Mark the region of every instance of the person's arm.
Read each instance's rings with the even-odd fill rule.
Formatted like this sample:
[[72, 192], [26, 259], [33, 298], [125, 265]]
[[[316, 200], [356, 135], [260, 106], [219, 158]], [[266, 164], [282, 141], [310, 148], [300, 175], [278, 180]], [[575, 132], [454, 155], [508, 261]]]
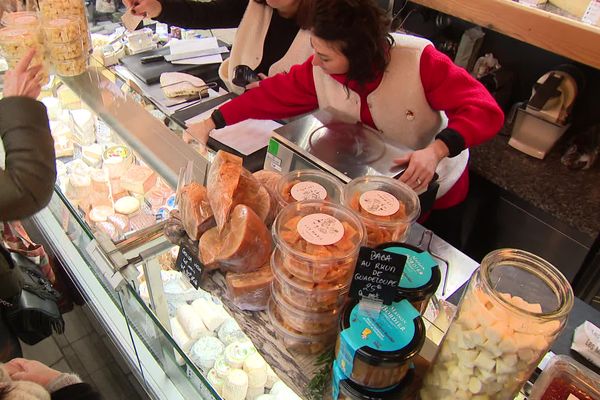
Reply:
[[51, 400], [102, 400], [102, 396], [90, 385], [86, 383], [80, 381], [79, 383], [71, 384], [54, 391], [50, 391], [51, 393]]
[[234, 28], [238, 27], [248, 4], [248, 0], [216, 0], [207, 2], [203, 1], [183, 0], [161, 0], [162, 11], [155, 19], [161, 22], [185, 28], [203, 29]]
[[3, 143], [5, 151], [5, 169], [0, 171], [0, 220], [6, 221], [24, 218], [33, 214], [43, 208], [50, 200], [53, 190], [56, 176], [54, 146], [45, 106], [39, 102], [27, 97], [12, 96], [0, 100], [0, 137]]
[[445, 55], [430, 45], [423, 50], [420, 65], [421, 78], [427, 100], [433, 109], [445, 112], [448, 118], [448, 126], [436, 137], [445, 143], [449, 150], [449, 156], [455, 156], [465, 149], [482, 143], [490, 139], [500, 131], [504, 121], [504, 114], [486, 88], [464, 69], [457, 66]]

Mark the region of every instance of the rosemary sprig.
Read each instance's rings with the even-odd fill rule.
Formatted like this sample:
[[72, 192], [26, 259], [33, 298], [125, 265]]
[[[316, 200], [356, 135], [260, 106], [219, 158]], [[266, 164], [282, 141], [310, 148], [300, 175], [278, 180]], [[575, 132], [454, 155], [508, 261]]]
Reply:
[[305, 392], [306, 395], [309, 400], [322, 400], [325, 387], [330, 380], [330, 377], [332, 369], [332, 365], [334, 358], [334, 354], [333, 350], [328, 350], [317, 357], [314, 363], [315, 366], [320, 366], [321, 367], [315, 374], [309, 383]]

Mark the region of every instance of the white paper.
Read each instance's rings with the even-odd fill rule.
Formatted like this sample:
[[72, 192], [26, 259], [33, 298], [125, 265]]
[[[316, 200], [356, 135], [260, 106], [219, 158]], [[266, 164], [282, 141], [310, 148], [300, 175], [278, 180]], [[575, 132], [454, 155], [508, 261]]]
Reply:
[[121, 16], [121, 20], [123, 24], [128, 31], [133, 32], [139, 24], [143, 19], [143, 16], [139, 16], [133, 15], [131, 9], [127, 9], [125, 13]]
[[[267, 146], [272, 135], [273, 130], [282, 126], [281, 124], [271, 120], [258, 120], [250, 119], [236, 124], [212, 131], [209, 136], [245, 155], [249, 155]], [[188, 125], [199, 122], [209, 117], [214, 109], [211, 109], [184, 122]], [[214, 108], [220, 107], [225, 102]]]
[[[209, 38], [191, 39], [174, 41], [170, 44], [171, 54], [174, 55], [194, 51], [214, 49], [218, 49], [219, 46], [216, 37], [207, 37]], [[191, 58], [182, 60], [172, 61], [172, 64], [189, 64], [200, 65], [217, 63], [221, 63], [223, 60], [221, 54]]]

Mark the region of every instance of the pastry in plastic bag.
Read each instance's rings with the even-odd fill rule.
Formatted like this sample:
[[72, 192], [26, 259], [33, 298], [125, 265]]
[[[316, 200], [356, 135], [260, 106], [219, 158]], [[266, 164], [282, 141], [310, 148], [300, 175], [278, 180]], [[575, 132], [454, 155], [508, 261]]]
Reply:
[[205, 187], [194, 182], [184, 187], [181, 192], [180, 202], [179, 207], [181, 215], [181, 219], [185, 230], [190, 238], [197, 241], [207, 230], [215, 226], [215, 222], [212, 210], [208, 201], [207, 191]]
[[226, 280], [228, 296], [235, 305], [242, 310], [256, 311], [265, 310], [267, 307], [271, 292], [271, 284], [273, 280], [273, 273], [269, 264], [268, 264], [255, 271], [244, 273], [240, 273], [228, 272], [226, 276]]

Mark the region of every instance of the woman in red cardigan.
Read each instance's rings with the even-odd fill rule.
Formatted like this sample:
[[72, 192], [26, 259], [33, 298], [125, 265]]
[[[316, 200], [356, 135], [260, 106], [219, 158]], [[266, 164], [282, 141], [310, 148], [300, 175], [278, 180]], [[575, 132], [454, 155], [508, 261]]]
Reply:
[[411, 36], [388, 33], [389, 22], [382, 10], [371, 0], [322, 0], [317, 2], [314, 16], [310, 28], [314, 54], [305, 63], [292, 67], [289, 73], [276, 75], [260, 82], [258, 87], [223, 105], [207, 119], [189, 127], [188, 133], [205, 144], [210, 131], [248, 119], [279, 119], [292, 117], [319, 109], [329, 109], [380, 131], [392, 141], [415, 150], [395, 162], [407, 165], [405, 172], [399, 179], [417, 191], [425, 189], [437, 171], [440, 187], [433, 214], [446, 209], [445, 214], [457, 215], [454, 210], [466, 197], [468, 190], [468, 148], [488, 140], [498, 132], [503, 123], [503, 113], [486, 89], [463, 69], [454, 65], [450, 59], [436, 50], [428, 40]]

